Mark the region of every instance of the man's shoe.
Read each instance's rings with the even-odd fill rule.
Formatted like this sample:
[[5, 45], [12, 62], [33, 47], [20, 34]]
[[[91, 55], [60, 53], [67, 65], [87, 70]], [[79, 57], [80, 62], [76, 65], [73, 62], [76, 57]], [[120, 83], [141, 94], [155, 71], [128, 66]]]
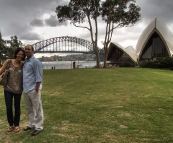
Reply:
[[27, 126], [22, 130], [26, 131], [30, 130], [33, 129], [28, 126]]
[[32, 134], [30, 135], [35, 136], [41, 132], [41, 130], [34, 130]]

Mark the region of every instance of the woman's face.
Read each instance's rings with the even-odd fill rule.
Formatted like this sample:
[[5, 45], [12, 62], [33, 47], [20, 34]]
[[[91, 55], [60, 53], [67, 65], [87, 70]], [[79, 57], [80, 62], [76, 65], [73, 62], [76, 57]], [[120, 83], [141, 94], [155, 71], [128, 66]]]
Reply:
[[23, 61], [24, 57], [24, 52], [23, 51], [19, 51], [16, 56], [16, 59], [20, 61]]

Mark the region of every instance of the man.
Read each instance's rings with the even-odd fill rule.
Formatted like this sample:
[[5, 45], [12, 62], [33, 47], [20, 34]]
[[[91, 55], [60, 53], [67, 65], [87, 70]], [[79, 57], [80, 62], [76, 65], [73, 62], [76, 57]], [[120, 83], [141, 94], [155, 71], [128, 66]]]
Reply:
[[23, 68], [23, 82], [24, 98], [26, 109], [28, 115], [29, 121], [28, 125], [24, 128], [24, 131], [28, 131], [29, 130], [34, 129], [34, 130], [31, 135], [34, 136], [38, 134], [43, 130], [43, 125], [42, 127], [43, 121], [43, 112], [41, 98], [42, 80], [43, 71], [41, 62], [36, 58], [34, 56], [34, 50], [32, 46], [31, 45], [27, 45], [26, 47], [25, 45], [25, 53], [27, 58], [26, 59]]

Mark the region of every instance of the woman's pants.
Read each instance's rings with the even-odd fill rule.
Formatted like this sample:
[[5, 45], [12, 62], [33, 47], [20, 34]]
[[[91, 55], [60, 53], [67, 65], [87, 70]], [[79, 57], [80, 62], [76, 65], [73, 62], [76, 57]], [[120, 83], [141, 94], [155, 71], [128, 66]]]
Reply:
[[[21, 95], [23, 94], [15, 94], [10, 92], [6, 90], [4, 90], [5, 101], [6, 105], [7, 117], [9, 125], [10, 126], [19, 126], [20, 118], [21, 111], [20, 108]], [[13, 116], [13, 97], [14, 99], [14, 107], [15, 111]]]

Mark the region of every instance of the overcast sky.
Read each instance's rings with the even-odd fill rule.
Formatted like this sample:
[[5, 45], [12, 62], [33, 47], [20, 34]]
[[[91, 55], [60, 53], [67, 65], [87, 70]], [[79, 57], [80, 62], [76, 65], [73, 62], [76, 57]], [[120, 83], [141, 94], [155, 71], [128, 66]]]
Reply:
[[[89, 31], [79, 28], [77, 28], [67, 22], [65, 23], [59, 23], [56, 17], [55, 9], [59, 5], [65, 5], [69, 3], [69, 0], [0, 0], [0, 30], [4, 39], [9, 39], [9, 37], [15, 35], [25, 44], [33, 44], [36, 42], [47, 39], [55, 37], [68, 36], [76, 36], [76, 37], [91, 41], [89, 35]], [[123, 46], [123, 47], [132, 46], [135, 48], [138, 40], [142, 32], [150, 22], [154, 20], [156, 17], [165, 23], [173, 34], [173, 0], [136, 0], [136, 4], [141, 8], [141, 18], [139, 22], [138, 22], [132, 27], [116, 29], [113, 35], [112, 42], [116, 42]], [[103, 41], [104, 37], [104, 30], [103, 23], [99, 21], [99, 42]]]

